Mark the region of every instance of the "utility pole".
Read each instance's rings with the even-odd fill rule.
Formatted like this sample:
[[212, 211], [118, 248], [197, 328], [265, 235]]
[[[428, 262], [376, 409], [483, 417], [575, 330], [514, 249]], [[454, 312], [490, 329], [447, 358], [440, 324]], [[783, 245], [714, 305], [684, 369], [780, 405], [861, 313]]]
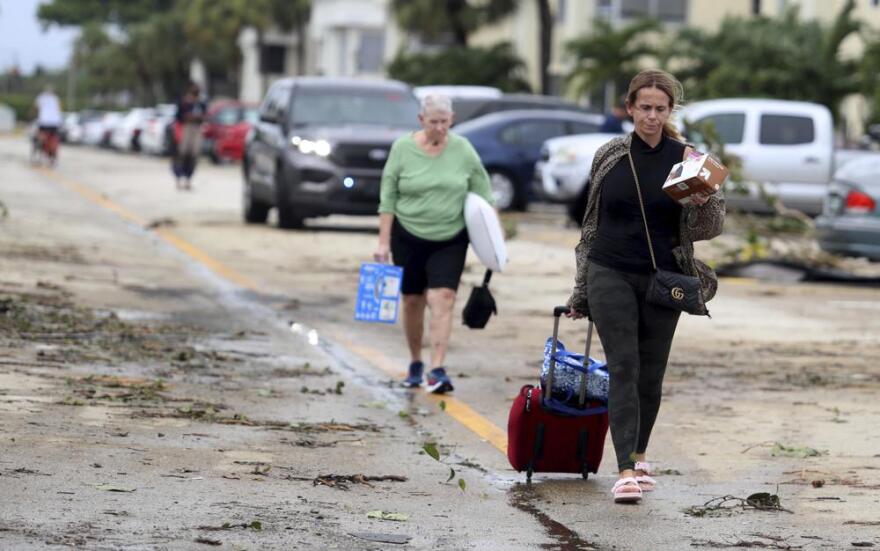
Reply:
[[66, 96], [66, 111], [75, 111], [75, 90], [76, 78], [75, 74], [76, 70], [76, 56], [73, 52], [70, 57], [67, 69]]

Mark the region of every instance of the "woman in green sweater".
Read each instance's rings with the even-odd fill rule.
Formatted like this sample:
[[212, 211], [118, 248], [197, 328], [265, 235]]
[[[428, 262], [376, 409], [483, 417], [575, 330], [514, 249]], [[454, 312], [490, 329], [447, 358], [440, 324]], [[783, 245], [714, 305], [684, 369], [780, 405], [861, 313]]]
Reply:
[[421, 386], [424, 368], [421, 355], [425, 309], [430, 310], [431, 369], [427, 377], [427, 390], [435, 394], [454, 390], [444, 366], [452, 325], [452, 313], [469, 243], [463, 213], [466, 194], [472, 190], [493, 204], [489, 177], [472, 145], [465, 138], [449, 132], [454, 116], [450, 99], [441, 95], [428, 95], [422, 101], [419, 119], [421, 130], [401, 137], [393, 144], [382, 175], [379, 212], [380, 216], [379, 245], [374, 257], [377, 262], [388, 262], [391, 258], [404, 272], [401, 290], [403, 297], [403, 324], [411, 359], [404, 387]]

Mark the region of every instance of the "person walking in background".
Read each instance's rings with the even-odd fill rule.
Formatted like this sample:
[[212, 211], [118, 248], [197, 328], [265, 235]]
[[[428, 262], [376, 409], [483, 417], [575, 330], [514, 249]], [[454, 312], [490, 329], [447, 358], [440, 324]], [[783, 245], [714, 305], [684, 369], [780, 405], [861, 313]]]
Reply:
[[40, 149], [48, 158], [49, 162], [54, 165], [56, 160], [59, 140], [59, 131], [63, 121], [62, 110], [60, 100], [54, 92], [52, 85], [47, 85], [41, 93], [35, 98], [34, 107], [37, 113], [37, 138]]
[[604, 120], [598, 131], [604, 133], [618, 133], [622, 134], [624, 132], [623, 123], [627, 118], [627, 112], [625, 106], [625, 99], [621, 98], [620, 102], [616, 103], [612, 108], [611, 112], [606, 115]]
[[693, 204], [683, 207], [661, 190], [669, 171], [691, 151], [670, 121], [670, 115], [683, 98], [681, 84], [669, 73], [651, 70], [639, 73], [630, 83], [625, 106], [634, 123], [634, 132], [611, 140], [597, 151], [592, 166], [592, 183], [580, 242], [576, 249], [577, 270], [574, 290], [568, 304], [573, 318], [588, 316], [595, 322], [606, 357], [610, 376], [609, 406], [610, 428], [620, 475], [612, 490], [614, 502], [636, 502], [656, 485], [645, 453], [660, 406], [663, 377], [680, 311], [646, 302], [646, 292], [653, 270], [646, 231], [650, 231], [657, 267], [700, 278], [704, 302], [712, 299], [718, 286], [714, 272], [700, 262], [702, 273], [696, 273], [698, 262], [693, 255], [693, 241], [711, 239], [721, 232], [724, 216], [724, 200], [720, 192], [709, 196], [694, 196]]
[[382, 174], [379, 211], [380, 217], [379, 243], [373, 259], [386, 263], [392, 257], [395, 264], [402, 267], [403, 325], [411, 359], [404, 387], [419, 387], [423, 379], [422, 343], [426, 307], [430, 312], [431, 369], [427, 376], [427, 392], [444, 393], [454, 389], [445, 367], [445, 360], [452, 327], [452, 313], [469, 243], [463, 213], [467, 192], [475, 192], [494, 205], [489, 177], [477, 153], [468, 140], [449, 131], [454, 116], [450, 99], [442, 95], [429, 95], [422, 99], [418, 121], [422, 129], [394, 141]]
[[200, 90], [197, 84], [190, 82], [185, 93], [178, 103], [175, 121], [175, 143], [176, 147], [172, 160], [172, 167], [176, 180], [176, 189], [191, 190], [191, 179], [195, 170], [201, 146], [201, 127], [206, 111], [206, 106], [200, 95]]

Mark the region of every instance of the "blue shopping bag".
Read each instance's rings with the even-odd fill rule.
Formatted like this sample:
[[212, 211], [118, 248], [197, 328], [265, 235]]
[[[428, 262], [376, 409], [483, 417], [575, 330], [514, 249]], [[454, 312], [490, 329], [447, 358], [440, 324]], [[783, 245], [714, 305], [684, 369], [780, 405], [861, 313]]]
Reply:
[[[556, 368], [554, 372], [553, 387], [547, 395], [559, 402], [573, 406], [578, 403], [580, 384], [585, 372], [587, 377], [586, 396], [588, 400], [596, 400], [607, 402], [609, 377], [607, 369], [607, 364], [590, 357], [587, 367], [584, 366], [584, 354], [579, 354], [567, 350], [561, 341], [557, 341], [556, 360]], [[552, 337], [545, 342], [543, 367], [541, 377], [541, 385], [546, 393], [546, 380], [549, 373], [552, 358]]]
[[361, 264], [358, 290], [355, 307], [355, 321], [395, 324], [397, 320], [400, 300], [400, 291], [403, 271], [401, 267], [386, 264], [372, 263]]

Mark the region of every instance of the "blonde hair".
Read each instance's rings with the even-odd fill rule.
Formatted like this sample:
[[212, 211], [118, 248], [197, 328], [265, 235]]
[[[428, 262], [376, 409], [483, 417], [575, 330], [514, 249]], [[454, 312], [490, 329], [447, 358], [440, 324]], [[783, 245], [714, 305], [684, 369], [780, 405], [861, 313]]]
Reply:
[[436, 111], [448, 113], [452, 113], [452, 101], [448, 96], [441, 94], [428, 94], [421, 99], [421, 108], [420, 113], [424, 115], [431, 111]]
[[[644, 88], [655, 88], [665, 93], [670, 99], [669, 109], [673, 115], [684, 99], [683, 85], [671, 74], [664, 71], [651, 69], [642, 71], [631, 80], [626, 97], [627, 105], [635, 105], [638, 91]], [[683, 142], [683, 138], [672, 122], [671, 117], [663, 124], [663, 134]]]

